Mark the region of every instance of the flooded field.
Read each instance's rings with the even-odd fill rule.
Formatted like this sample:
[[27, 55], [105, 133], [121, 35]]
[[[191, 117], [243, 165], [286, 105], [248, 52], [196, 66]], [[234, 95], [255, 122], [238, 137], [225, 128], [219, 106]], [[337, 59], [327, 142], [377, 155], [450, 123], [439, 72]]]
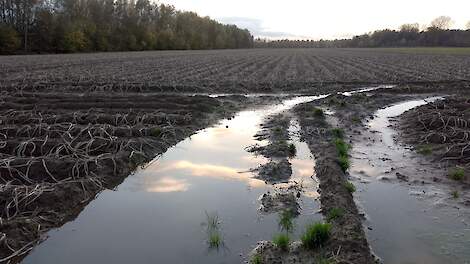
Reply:
[[377, 111], [374, 117], [367, 124], [369, 131], [362, 135], [362, 138], [354, 142], [351, 174], [359, 190], [356, 197], [367, 217], [366, 223], [368, 238], [374, 252], [386, 263], [470, 263], [470, 211], [456, 202], [451, 196], [452, 188], [441, 184], [432, 183], [432, 178], [446, 173], [445, 170], [418, 156], [411, 149], [397, 143], [395, 137], [397, 133], [391, 126], [390, 118], [396, 117], [409, 110], [418, 106], [442, 99], [442, 97], [433, 97], [423, 100], [413, 100], [396, 104]]
[[[123, 263], [135, 262], [184, 263], [239, 263], [246, 259], [248, 252], [261, 240], [270, 240], [279, 228], [279, 212], [268, 214], [259, 211], [261, 196], [277, 187], [253, 178], [252, 170], [265, 162], [265, 158], [248, 153], [245, 148], [256, 143], [254, 136], [260, 129], [261, 122], [268, 116], [288, 109], [299, 103], [316, 99], [321, 97], [298, 97], [286, 101], [282, 104], [238, 113], [233, 119], [223, 121], [217, 126], [205, 129], [176, 145], [144, 167], [139, 169], [114, 191], [105, 191], [82, 212], [78, 218], [59, 229], [50, 231], [48, 239], [34, 250], [22, 263], [88, 263], [92, 262]], [[290, 160], [292, 164], [292, 180], [303, 181], [305, 187], [300, 197], [301, 213], [295, 220], [297, 226], [304, 226], [312, 221], [320, 219], [317, 188], [317, 183], [314, 177], [314, 161], [306, 144], [301, 142], [295, 135], [300, 128], [293, 122], [290, 128], [298, 154]], [[213, 247], [208, 243], [207, 226], [208, 216], [217, 215], [220, 225], [221, 245]], [[296, 237], [302, 229], [298, 228], [295, 233]]]
[[[298, 263], [376, 263], [378, 258], [384, 263], [469, 263], [470, 151], [470, 108], [467, 55], [408, 55], [369, 50], [322, 49], [259, 50], [247, 51], [149, 52], [72, 55], [26, 56], [21, 61], [13, 57], [2, 58], [0, 112], [0, 262], [11, 263]], [[293, 221], [294, 230], [285, 228], [285, 219]]]

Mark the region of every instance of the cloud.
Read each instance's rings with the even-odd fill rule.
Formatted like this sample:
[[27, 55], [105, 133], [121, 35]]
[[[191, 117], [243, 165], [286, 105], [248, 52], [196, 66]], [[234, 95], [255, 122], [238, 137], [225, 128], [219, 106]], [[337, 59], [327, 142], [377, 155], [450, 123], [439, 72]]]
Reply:
[[225, 24], [232, 24], [236, 25], [241, 28], [246, 28], [251, 32], [254, 37], [266, 38], [271, 39], [286, 39], [284, 38], [293, 39], [307, 39], [307, 37], [293, 34], [287, 32], [273, 31], [267, 30], [263, 25], [263, 21], [260, 19], [245, 17], [220, 17], [216, 19]]
[[161, 193], [174, 192], [184, 192], [188, 190], [189, 184], [186, 180], [180, 180], [169, 177], [164, 177], [153, 182], [148, 185], [146, 190], [149, 192], [157, 192]]

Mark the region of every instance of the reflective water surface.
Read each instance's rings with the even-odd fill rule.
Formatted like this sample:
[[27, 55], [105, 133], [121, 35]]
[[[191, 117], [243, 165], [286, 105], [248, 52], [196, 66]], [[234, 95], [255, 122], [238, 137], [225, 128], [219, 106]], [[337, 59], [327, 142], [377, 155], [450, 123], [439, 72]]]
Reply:
[[393, 136], [397, 133], [390, 125], [389, 118], [397, 116], [410, 109], [440, 98], [435, 97], [425, 100], [415, 100], [402, 103], [377, 111], [374, 119], [369, 122], [369, 128], [376, 133], [363, 135], [369, 139], [360, 141], [354, 143], [351, 173], [359, 190], [355, 195], [360, 205], [367, 215], [366, 228], [368, 240], [374, 252], [386, 263], [396, 264], [409, 263], [425, 263], [429, 264], [452, 263], [470, 263], [470, 216], [468, 212], [456, 205], [450, 196], [450, 191], [444, 186], [417, 183], [409, 184], [397, 181], [395, 174], [397, 172], [410, 176], [410, 181], [417, 175], [426, 176], [430, 178], [434, 175], [445, 172], [435, 168], [431, 168], [421, 160], [414, 159], [413, 152], [394, 141]]
[[[258, 240], [269, 240], [278, 230], [278, 214], [262, 214], [258, 209], [260, 205], [259, 197], [274, 188], [262, 181], [254, 179], [250, 170], [267, 161], [261, 157], [255, 157], [246, 151], [246, 147], [255, 143], [253, 136], [260, 130], [259, 124], [269, 115], [280, 112], [302, 102], [313, 100], [320, 97], [298, 97], [286, 101], [282, 104], [251, 111], [243, 111], [230, 120], [225, 120], [215, 127], [208, 128], [181, 142], [161, 156], [129, 177], [115, 191], [107, 190], [85, 208], [78, 218], [58, 229], [49, 232], [49, 238], [41, 244], [25, 259], [23, 263], [227, 263], [241, 263]], [[316, 181], [312, 178], [314, 162], [306, 144], [298, 141], [296, 136], [293, 141], [297, 148], [297, 156], [290, 160], [293, 167], [292, 178], [304, 182], [307, 189], [300, 199], [302, 209], [301, 214], [296, 220], [296, 237], [306, 224], [321, 218], [318, 212], [319, 204], [314, 198], [318, 197]], [[207, 219], [207, 214], [217, 214], [220, 221], [220, 232], [223, 242], [218, 249], [208, 247], [205, 223]], [[291, 128], [292, 133], [298, 130], [298, 124], [293, 120]]]

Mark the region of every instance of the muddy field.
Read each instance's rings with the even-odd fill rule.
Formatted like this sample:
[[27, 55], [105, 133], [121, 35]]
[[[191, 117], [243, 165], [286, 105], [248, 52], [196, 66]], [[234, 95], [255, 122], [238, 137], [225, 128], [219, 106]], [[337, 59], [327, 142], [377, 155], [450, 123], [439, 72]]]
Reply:
[[172, 92], [213, 92], [217, 93], [287, 91], [296, 92], [307, 91], [313, 86], [318, 87], [338, 84], [397, 83], [458, 81], [470, 79], [470, 59], [468, 55], [423, 54], [406, 54], [397, 52], [366, 49], [254, 49], [250, 50], [144, 52], [83, 54], [12, 57], [5, 56], [0, 58], [0, 86], [4, 91], [6, 87], [46, 89], [53, 91], [62, 90], [87, 91], [94, 90], [139, 91], [146, 90]]
[[[3, 94], [0, 106], [0, 152], [2, 243], [0, 247], [1, 257], [6, 261], [26, 253], [45, 231], [58, 226], [75, 217], [77, 213], [103, 189], [112, 189], [140, 165], [144, 164], [182, 139], [224, 117], [229, 117], [235, 112], [241, 109], [241, 98], [234, 96], [215, 99], [205, 96], [175, 96], [129, 94], [125, 95], [101, 94], [61, 94], [20, 92]], [[243, 98], [243, 106], [265, 101], [260, 98], [249, 99]]]
[[[470, 58], [465, 55], [407, 54], [368, 50], [288, 49], [284, 50], [185, 51], [0, 57], [0, 263], [32, 263], [110, 261], [99, 252], [114, 252], [113, 263], [125, 263], [126, 258], [182, 263], [195, 260], [206, 263], [237, 262], [264, 263], [401, 263], [405, 262], [450, 263], [468, 263], [470, 256], [463, 250], [469, 246], [470, 170], [469, 120], [470, 98]], [[135, 241], [146, 232], [150, 241], [121, 256], [122, 252], [108, 243], [84, 249], [83, 243], [109, 237], [124, 243]], [[112, 233], [106, 228], [108, 219], [93, 212], [94, 208], [104, 212], [113, 207], [127, 217], [135, 215], [139, 224], [116, 226]], [[309, 245], [304, 233], [311, 222], [321, 223], [328, 234]], [[155, 219], [136, 216], [147, 214], [160, 200], [173, 208], [186, 208], [194, 214], [181, 216], [165, 208], [153, 209]], [[201, 249], [200, 226], [208, 234], [209, 253]], [[171, 237], [159, 239], [168, 230], [181, 230], [173, 234], [186, 238], [179, 241]], [[281, 247], [273, 236], [278, 228], [279, 237], [288, 238], [287, 246]], [[409, 223], [401, 226], [387, 222], [401, 215]], [[185, 228], [173, 225], [181, 219], [187, 220]], [[406, 249], [419, 242], [423, 244], [413, 252]], [[96, 226], [79, 224], [90, 220]], [[146, 230], [131, 232], [140, 225]], [[126, 239], [112, 238], [115, 232]], [[207, 216], [206, 222], [197, 217], [201, 214]], [[422, 226], [422, 231], [416, 231], [415, 223]], [[37, 248], [37, 243], [52, 236]], [[428, 246], [428, 241], [441, 241]], [[90, 252], [87, 260], [83, 250]]]

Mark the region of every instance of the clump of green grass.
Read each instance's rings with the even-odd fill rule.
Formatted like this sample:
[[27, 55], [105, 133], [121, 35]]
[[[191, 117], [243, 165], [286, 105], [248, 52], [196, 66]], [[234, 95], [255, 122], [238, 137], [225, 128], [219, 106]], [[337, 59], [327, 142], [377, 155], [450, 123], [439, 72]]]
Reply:
[[345, 172], [349, 169], [350, 165], [350, 163], [348, 153], [350, 149], [350, 145], [344, 142], [344, 140], [340, 138], [336, 138], [334, 141], [334, 144], [337, 150], [338, 154], [338, 163], [340, 166], [343, 172]]
[[329, 240], [331, 233], [331, 224], [327, 223], [324, 223], [318, 222], [307, 226], [305, 233], [301, 236], [302, 245], [306, 248], [309, 249], [314, 249], [322, 246]]
[[458, 199], [460, 196], [459, 192], [457, 190], [453, 190], [455, 191], [451, 191], [453, 192], [451, 193], [453, 198], [456, 199]]
[[297, 152], [296, 146], [292, 143], [291, 142], [288, 146], [288, 149], [289, 157], [295, 157]]
[[258, 254], [254, 254], [256, 255], [253, 255], [250, 261], [250, 264], [262, 264], [262, 257]]
[[350, 145], [345, 142], [342, 139], [338, 138], [334, 140], [334, 143], [338, 152], [338, 155], [341, 156], [348, 156], [349, 148], [350, 150]]
[[331, 208], [327, 215], [327, 222], [331, 222], [344, 216], [345, 210], [342, 208]]
[[346, 156], [340, 156], [338, 159], [338, 163], [340, 166], [343, 172], [345, 172], [349, 169], [350, 165], [350, 162], [348, 157]]
[[223, 246], [223, 239], [220, 230], [220, 225], [219, 218], [217, 213], [210, 214], [206, 212], [206, 218], [207, 218], [206, 222], [207, 228], [206, 232], [207, 232], [209, 248], [214, 249], [212, 248], [218, 249], [222, 244]]
[[155, 127], [151, 129], [150, 132], [150, 136], [156, 137], [160, 137], [162, 134], [162, 129], [158, 127]]
[[353, 183], [352, 183], [348, 181], [344, 183], [344, 187], [351, 193], [354, 193], [356, 190], [356, 188]]
[[221, 236], [218, 232], [214, 232], [209, 235], [209, 244], [210, 248], [219, 248], [221, 244], [222, 240]]
[[292, 232], [294, 229], [294, 223], [293, 218], [294, 220], [294, 215], [292, 211], [290, 210], [284, 210], [279, 214], [279, 218], [278, 223], [280, 229], [288, 233]]
[[427, 145], [422, 145], [424, 146], [420, 146], [417, 150], [417, 154], [418, 153], [422, 155], [428, 155], [432, 154], [432, 150], [431, 146]]
[[319, 108], [313, 108], [313, 115], [316, 117], [320, 118], [324, 118], [325, 116], [325, 114], [323, 110]]
[[339, 128], [335, 128], [331, 130], [332, 133], [335, 138], [339, 139], [343, 139], [344, 137], [344, 131], [341, 129]]
[[454, 167], [449, 173], [449, 177], [454, 180], [458, 181], [462, 181], [464, 178], [465, 174], [465, 170], [463, 168], [459, 167]]
[[284, 251], [287, 251], [289, 246], [290, 240], [289, 235], [287, 234], [278, 234], [273, 237], [273, 243], [279, 248]]

